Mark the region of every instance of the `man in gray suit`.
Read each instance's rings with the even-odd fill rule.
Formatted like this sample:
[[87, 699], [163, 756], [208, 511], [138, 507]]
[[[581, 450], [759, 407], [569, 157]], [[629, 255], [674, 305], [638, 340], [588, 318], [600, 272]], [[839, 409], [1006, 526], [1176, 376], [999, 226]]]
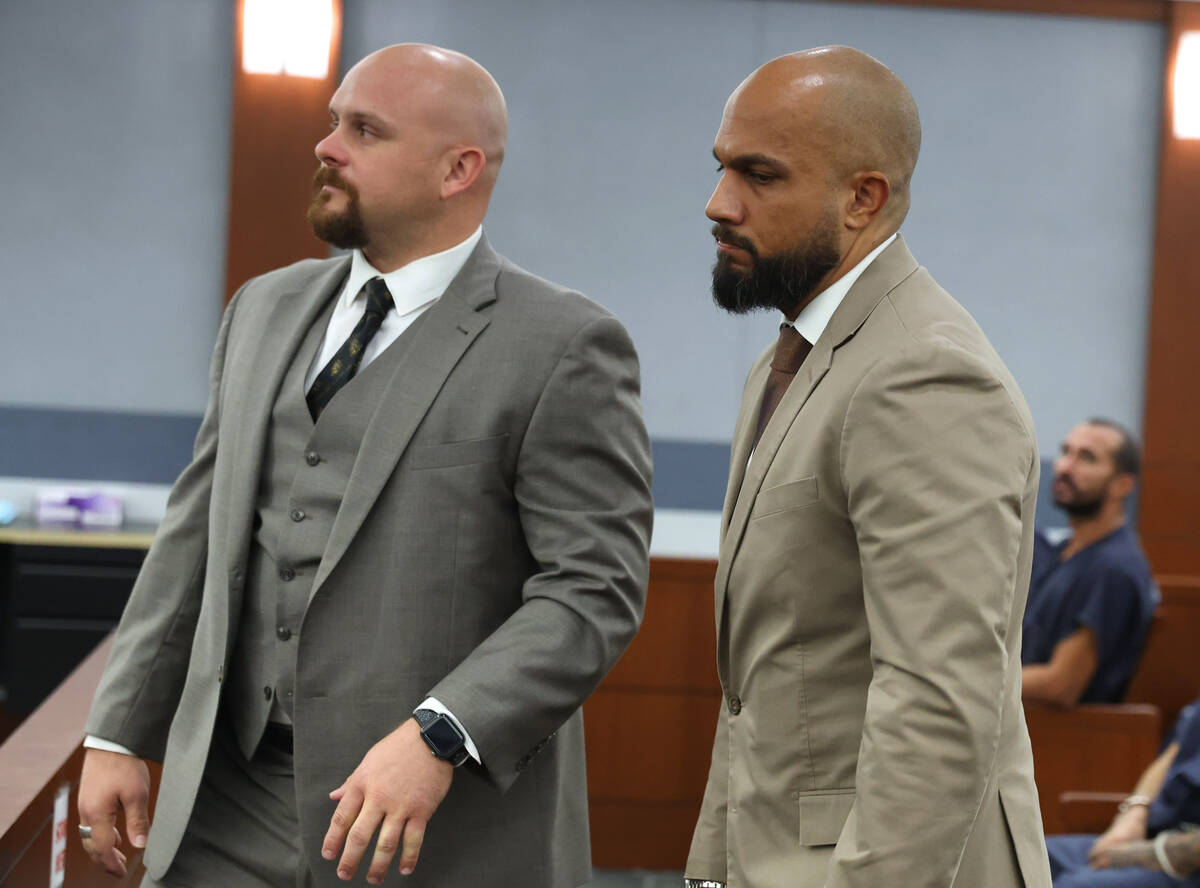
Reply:
[[[331, 101], [331, 132], [315, 149], [320, 162], [310, 219], [317, 234], [353, 255], [298, 263], [247, 282], [228, 306], [216, 344], [209, 401], [190, 464], [180, 478], [126, 610], [92, 712], [78, 809], [85, 848], [111, 873], [125, 872], [117, 814], [135, 848], [146, 844], [147, 885], [334, 885], [365, 869], [368, 882], [447, 886], [567, 886], [590, 879], [581, 704], [629, 643], [642, 617], [651, 519], [649, 446], [640, 415], [637, 357], [621, 324], [588, 300], [518, 269], [490, 249], [481, 228], [505, 148], [506, 112], [500, 91], [486, 70], [459, 53], [403, 44], [378, 51], [352, 68]], [[146, 811], [145, 757], [165, 763], [152, 829]]]

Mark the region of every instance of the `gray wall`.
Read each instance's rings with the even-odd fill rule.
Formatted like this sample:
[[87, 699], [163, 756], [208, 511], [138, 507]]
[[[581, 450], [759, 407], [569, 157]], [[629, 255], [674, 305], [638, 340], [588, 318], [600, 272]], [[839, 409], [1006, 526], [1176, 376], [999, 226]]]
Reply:
[[825, 3], [736, 0], [444, 0], [347, 0], [343, 57], [348, 63], [387, 43], [412, 40], [441, 43], [474, 56], [495, 74], [511, 105], [510, 149], [489, 222], [489, 238], [516, 261], [584, 290], [627, 321], [643, 359], [646, 415], [654, 438], [728, 441], [745, 371], [774, 333], [773, 318], [733, 319], [711, 307], [707, 279], [714, 253], [702, 207], [717, 179], [710, 150], [726, 97], [755, 66], [783, 52], [825, 43], [848, 43], [878, 56], [908, 83], [923, 114], [925, 141], [904, 233], [917, 256], [978, 319], [1024, 387], [1047, 454], [1081, 413], [1105, 412], [1138, 428], [1141, 423], [1164, 31], [1161, 25], [1108, 20]]
[[207, 392], [207, 365], [218, 324], [223, 287], [226, 217], [228, 203], [233, 14], [231, 0], [104, 0], [40, 0], [0, 3], [0, 152], [4, 160], [3, 210], [0, 214], [0, 263], [4, 280], [0, 326], [0, 404], [160, 413], [201, 412]]
[[[881, 6], [747, 0], [346, 0], [343, 57], [348, 63], [391, 41], [424, 40], [464, 50], [491, 69], [507, 93], [512, 114], [510, 151], [487, 226], [493, 242], [519, 264], [583, 290], [624, 318], [642, 354], [646, 412], [670, 506], [698, 507], [719, 502], [728, 439], [746, 368], [774, 334], [772, 317], [735, 319], [714, 309], [707, 292], [713, 246], [702, 210], [717, 177], [709, 150], [727, 93], [756, 65], [787, 50], [829, 42], [851, 43], [885, 60], [909, 83], [922, 110], [926, 137], [905, 234], [918, 257], [981, 322], [1027, 392], [1046, 455], [1080, 414], [1105, 413], [1140, 428], [1165, 29], [1150, 23]], [[0, 4], [0, 145], [8, 162], [0, 229], [0, 262], [6, 278], [0, 327], [0, 474], [168, 481], [186, 456], [178, 413], [193, 423], [201, 410], [222, 285], [228, 180], [232, 0], [40, 0]], [[147, 441], [145, 458], [55, 449], [61, 427], [123, 449]], [[78, 409], [105, 411], [105, 426], [76, 414]]]

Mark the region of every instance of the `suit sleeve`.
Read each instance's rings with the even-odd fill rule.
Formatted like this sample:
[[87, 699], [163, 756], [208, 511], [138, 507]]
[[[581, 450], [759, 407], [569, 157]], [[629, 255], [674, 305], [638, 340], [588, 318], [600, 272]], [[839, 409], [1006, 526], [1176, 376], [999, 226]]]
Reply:
[[160, 761], [184, 684], [203, 590], [208, 543], [210, 494], [219, 435], [220, 393], [225, 350], [238, 296], [234, 297], [224, 314], [211, 365], [209, 397], [190, 461], [172, 488], [165, 513], [122, 616], [111, 653], [99, 685], [85, 729], [86, 734], [125, 746], [139, 756]]
[[718, 716], [709, 775], [685, 868], [685, 878], [724, 882], [727, 878], [727, 816], [729, 769], [728, 736], [728, 716], [722, 700]]
[[526, 762], [583, 702], [626, 648], [641, 624], [648, 573], [648, 548], [652, 519], [650, 449], [641, 414], [637, 356], [625, 331], [615, 319], [603, 316], [584, 325], [567, 345], [535, 407], [518, 455], [514, 493], [526, 543], [538, 566], [522, 588], [522, 603], [513, 614], [430, 692], [460, 719], [478, 747], [490, 778], [502, 789], [510, 785]]
[[958, 348], [925, 343], [879, 363], [861, 382], [847, 409], [841, 449], [842, 474], [859, 549], [873, 669], [856, 774], [855, 835], [837, 845], [830, 869], [828, 888], [873, 888], [885, 884], [912, 888], [950, 888], [997, 756], [1003, 706], [1012, 699], [1007, 685], [1018, 670], [1009, 668], [1006, 640], [1014, 606], [1022, 528], [1022, 496], [1037, 463], [1036, 446], [1006, 388], [977, 358]]

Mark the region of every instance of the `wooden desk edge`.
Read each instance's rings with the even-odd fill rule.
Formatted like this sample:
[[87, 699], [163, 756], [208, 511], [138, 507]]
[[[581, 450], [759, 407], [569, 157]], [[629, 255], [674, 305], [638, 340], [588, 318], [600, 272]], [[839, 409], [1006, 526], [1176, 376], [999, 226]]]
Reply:
[[87, 716], [113, 641], [112, 633], [78, 666], [44, 703], [24, 721], [0, 748], [0, 783], [6, 790], [0, 794], [0, 836], [5, 835], [44, 789], [47, 781], [60, 770], [82, 742]]

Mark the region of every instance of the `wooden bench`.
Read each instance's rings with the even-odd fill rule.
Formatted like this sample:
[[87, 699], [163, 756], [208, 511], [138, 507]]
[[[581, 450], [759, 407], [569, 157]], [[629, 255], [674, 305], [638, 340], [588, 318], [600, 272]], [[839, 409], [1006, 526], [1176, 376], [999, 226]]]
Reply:
[[[1116, 794], [1122, 798], [1131, 791], [1139, 776], [1158, 753], [1165, 735], [1182, 708], [1200, 696], [1200, 669], [1196, 669], [1196, 646], [1200, 644], [1200, 577], [1165, 576], [1157, 578], [1163, 598], [1125, 703], [1112, 705], [1082, 705], [1066, 711], [1031, 703], [1025, 706], [1035, 761], [1035, 771], [1045, 829], [1048, 834], [1073, 831], [1098, 819], [1095, 794]], [[1064, 812], [1061, 796], [1068, 794], [1067, 810], [1074, 804], [1081, 807]], [[1104, 824], [1112, 818], [1110, 806]]]

